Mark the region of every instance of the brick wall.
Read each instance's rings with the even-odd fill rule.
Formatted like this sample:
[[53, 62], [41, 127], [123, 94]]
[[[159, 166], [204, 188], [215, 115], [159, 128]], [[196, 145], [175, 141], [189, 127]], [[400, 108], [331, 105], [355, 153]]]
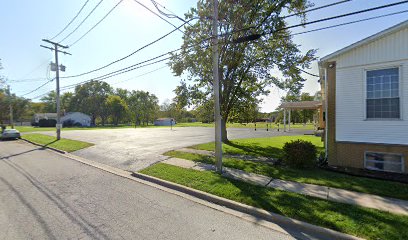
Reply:
[[408, 146], [388, 145], [373, 144], [359, 143], [355, 143], [337, 142], [336, 145], [337, 155], [334, 157], [338, 160], [335, 165], [339, 166], [359, 168], [364, 168], [364, 159], [366, 151], [370, 152], [393, 153], [402, 154], [405, 161], [404, 165], [405, 167], [405, 173], [408, 173]]

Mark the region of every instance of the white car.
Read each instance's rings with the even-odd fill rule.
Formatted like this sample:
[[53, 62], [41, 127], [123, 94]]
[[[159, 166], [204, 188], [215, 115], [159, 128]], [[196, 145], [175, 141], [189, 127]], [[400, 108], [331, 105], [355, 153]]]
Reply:
[[7, 139], [17, 139], [21, 138], [20, 132], [18, 130], [14, 129], [4, 129], [1, 133], [0, 139], [2, 140]]

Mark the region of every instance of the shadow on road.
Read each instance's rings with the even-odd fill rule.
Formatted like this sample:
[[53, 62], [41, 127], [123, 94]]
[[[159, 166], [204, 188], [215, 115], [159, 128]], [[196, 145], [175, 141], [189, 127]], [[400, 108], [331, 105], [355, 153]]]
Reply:
[[[94, 225], [88, 221], [83, 217], [72, 207], [60, 197], [55, 193], [45, 186], [39, 180], [34, 177], [21, 166], [8, 160], [3, 162], [19, 173], [31, 183], [34, 187], [54, 204], [71, 222], [77, 225], [90, 237], [94, 239], [109, 239], [109, 237], [100, 230]], [[4, 179], [0, 177], [0, 180], [6, 184], [17, 196], [22, 203], [30, 210], [43, 228], [46, 234], [52, 239], [56, 239], [49, 230], [48, 226], [35, 209], [27, 201], [20, 192]]]
[[46, 147], [51, 144], [56, 142], [60, 140], [55, 140], [53, 141], [48, 143], [44, 145], [42, 145], [37, 148], [22, 152], [6, 156], [0, 158], [0, 160], [5, 159], [9, 159], [9, 158], [17, 156], [26, 154], [32, 152], [40, 150], [46, 150]]

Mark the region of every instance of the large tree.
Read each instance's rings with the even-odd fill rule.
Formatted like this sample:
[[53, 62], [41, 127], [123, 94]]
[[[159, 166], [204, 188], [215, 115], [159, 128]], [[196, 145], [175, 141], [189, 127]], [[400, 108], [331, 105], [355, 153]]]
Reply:
[[74, 95], [71, 100], [71, 104], [79, 111], [90, 115], [91, 117], [92, 124], [95, 124], [96, 117], [100, 117], [103, 125], [104, 125], [109, 114], [106, 106], [104, 103], [108, 96], [112, 93], [112, 89], [108, 83], [101, 81], [91, 81], [81, 85], [78, 85], [75, 89]]
[[[288, 25], [283, 16], [285, 12], [300, 12], [310, 5], [307, 0], [289, 0], [275, 1], [253, 0], [222, 0], [219, 4], [219, 20], [218, 34], [221, 34], [219, 45], [220, 100], [222, 117], [223, 141], [228, 141], [226, 129], [226, 123], [234, 111], [239, 111], [240, 107], [249, 103], [255, 103], [260, 96], [269, 94], [268, 87], [274, 84], [283, 88], [289, 87], [295, 91], [299, 91], [305, 80], [301, 75], [301, 68], [309, 68], [311, 62], [314, 58], [315, 50], [310, 50], [303, 54], [298, 45], [294, 43], [289, 30], [283, 30]], [[212, 53], [209, 41], [202, 41], [212, 35], [211, 30], [212, 0], [199, 0], [196, 8], [192, 8], [186, 15], [187, 20], [195, 18], [199, 19], [193, 24], [185, 27], [181, 53], [173, 55], [170, 65], [175, 75], [180, 76], [186, 72], [189, 85], [190, 97], [193, 104], [200, 105], [212, 99], [212, 86], [213, 82], [212, 69]], [[254, 41], [235, 42], [238, 38], [255, 34], [268, 33], [276, 31], [272, 34], [266, 34]], [[272, 70], [279, 71], [283, 77], [272, 74]], [[301, 21], [305, 19], [304, 15], [300, 14]]]
[[118, 125], [119, 121], [123, 119], [126, 115], [128, 110], [128, 107], [126, 103], [120, 96], [114, 95], [109, 95], [105, 101], [105, 104], [112, 119], [113, 124], [116, 126]]
[[154, 120], [158, 111], [159, 106], [158, 105], [158, 99], [155, 95], [148, 92], [142, 91], [133, 91], [129, 94], [128, 101], [128, 105], [130, 113], [135, 122], [135, 125], [140, 125], [140, 123], [148, 125], [150, 121]]
[[50, 91], [49, 93], [40, 99], [40, 100], [45, 104], [44, 111], [48, 113], [55, 113], [56, 111], [56, 91]]

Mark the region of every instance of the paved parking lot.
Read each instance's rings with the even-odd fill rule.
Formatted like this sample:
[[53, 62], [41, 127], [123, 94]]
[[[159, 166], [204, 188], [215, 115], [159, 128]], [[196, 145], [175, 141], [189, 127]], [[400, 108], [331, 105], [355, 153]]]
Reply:
[[[103, 163], [108, 165], [126, 170], [131, 170], [136, 171], [149, 166], [159, 161], [165, 160], [167, 157], [160, 155], [164, 152], [197, 144], [214, 141], [214, 129], [203, 127], [180, 127], [171, 129], [167, 128], [142, 128], [90, 130], [82, 130], [64, 131], [61, 137], [66, 138], [94, 143], [94, 146], [74, 152], [75, 155]], [[300, 135], [305, 133], [309, 133], [312, 131], [296, 130], [289, 132], [266, 131], [265, 129], [254, 131], [254, 129], [240, 128], [229, 128], [228, 133], [229, 139], [261, 137], [284, 135]], [[45, 134], [53, 135], [53, 132], [41, 132]]]

